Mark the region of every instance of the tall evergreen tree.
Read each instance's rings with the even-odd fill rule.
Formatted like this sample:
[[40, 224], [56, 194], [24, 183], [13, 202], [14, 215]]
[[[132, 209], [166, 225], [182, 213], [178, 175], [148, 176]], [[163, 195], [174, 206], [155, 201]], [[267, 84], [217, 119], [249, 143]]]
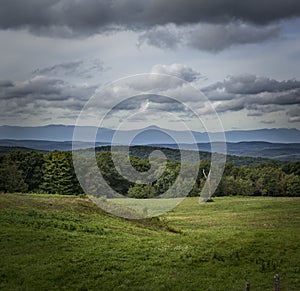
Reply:
[[47, 193], [54, 193], [70, 195], [73, 194], [79, 194], [83, 192], [78, 181], [75, 174], [72, 163], [71, 152], [62, 152], [54, 151], [46, 156], [44, 167], [44, 171], [43, 182], [41, 186], [41, 190]]

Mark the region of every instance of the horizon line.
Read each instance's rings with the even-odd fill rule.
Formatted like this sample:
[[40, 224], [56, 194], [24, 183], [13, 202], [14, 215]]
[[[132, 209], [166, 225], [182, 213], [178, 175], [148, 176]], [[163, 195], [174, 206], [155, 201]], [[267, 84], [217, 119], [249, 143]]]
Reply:
[[[70, 127], [89, 127], [101, 129], [105, 129], [114, 131], [118, 131], [118, 129], [111, 128], [105, 127], [98, 127], [94, 125], [87, 125], [57, 124], [37, 125], [30, 125], [26, 126], [22, 125], [13, 125], [3, 124], [5, 125], [0, 125], [0, 127], [9, 127], [30, 128], [34, 128], [49, 127], [53, 126]], [[274, 127], [270, 128], [262, 127], [264, 128], [243, 129], [228, 129], [224, 130], [224, 132], [233, 131], [244, 131], [265, 130], [279, 130], [283, 129], [288, 130], [295, 130], [300, 131], [300, 129], [293, 127]], [[186, 131], [184, 130], [180, 130], [160, 127], [156, 125], [149, 125], [149, 126], [137, 128], [129, 129], [123, 129], [120, 131], [144, 130], [143, 129], [151, 128], [155, 128], [164, 130], [181, 131]], [[189, 130], [193, 132], [204, 133], [208, 133], [205, 131]], [[210, 133], [220, 133], [220, 131], [210, 131]]]

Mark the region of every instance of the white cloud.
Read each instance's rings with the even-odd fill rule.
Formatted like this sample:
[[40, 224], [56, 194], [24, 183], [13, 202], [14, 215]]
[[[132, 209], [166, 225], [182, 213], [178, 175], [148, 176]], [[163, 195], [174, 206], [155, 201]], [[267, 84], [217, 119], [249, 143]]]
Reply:
[[150, 72], [153, 73], [165, 74], [175, 76], [184, 80], [188, 82], [192, 82], [197, 80], [202, 77], [201, 76], [200, 72], [198, 72], [191, 68], [187, 66], [182, 64], [174, 63], [175, 64], [168, 65], [164, 65], [160, 64], [156, 65], [153, 66]]

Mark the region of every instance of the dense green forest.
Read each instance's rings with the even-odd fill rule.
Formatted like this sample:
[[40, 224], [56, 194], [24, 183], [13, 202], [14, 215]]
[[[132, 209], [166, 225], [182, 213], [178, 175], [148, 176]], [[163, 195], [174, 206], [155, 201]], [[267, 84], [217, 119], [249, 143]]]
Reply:
[[[84, 193], [76, 177], [72, 161], [72, 153], [56, 151], [48, 153], [33, 151], [28, 152], [20, 151], [15, 151], [0, 155], [0, 192], [22, 192], [76, 195]], [[273, 161], [254, 163], [250, 162], [244, 166], [230, 162], [226, 164], [223, 176], [214, 196], [242, 195], [249, 196], [300, 196], [300, 162], [293, 162], [284, 164]], [[181, 166], [178, 156], [174, 160], [174, 152], [165, 150], [168, 159], [165, 170], [160, 165], [161, 159], [157, 157], [154, 161], [160, 174], [158, 178], [151, 183], [144, 184], [131, 182], [122, 177], [114, 166], [111, 152], [98, 150], [96, 160], [103, 177], [114, 190], [123, 195], [135, 198], [150, 198], [158, 196], [171, 187], [178, 176]], [[149, 147], [136, 147], [135, 151], [139, 156], [130, 156], [131, 163], [138, 172], [145, 172], [151, 167], [148, 157], [153, 148]], [[210, 161], [201, 159], [198, 175], [193, 188], [188, 195], [193, 196], [199, 196], [201, 189], [205, 182], [204, 172], [209, 173]], [[188, 182], [183, 174], [180, 178], [180, 187], [176, 189], [172, 197], [182, 196]], [[114, 153], [122, 165], [122, 160], [126, 157], [120, 153]], [[82, 156], [82, 164], [88, 164], [89, 158]], [[191, 164], [190, 171], [194, 170], [196, 166]], [[89, 180], [94, 177], [84, 177]], [[82, 174], [90, 175], [87, 171]]]

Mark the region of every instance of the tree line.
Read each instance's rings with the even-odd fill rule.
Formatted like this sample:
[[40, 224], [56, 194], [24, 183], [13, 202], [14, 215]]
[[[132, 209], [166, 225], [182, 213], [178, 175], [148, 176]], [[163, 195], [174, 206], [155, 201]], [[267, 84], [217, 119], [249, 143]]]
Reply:
[[[10, 153], [0, 155], [0, 192], [46, 193], [53, 194], [78, 195], [84, 193], [77, 179], [72, 162], [72, 152], [53, 151], [47, 154], [35, 151], [27, 152], [15, 151]], [[111, 152], [100, 152], [96, 158], [98, 169], [111, 188], [123, 195], [134, 198], [153, 198], [166, 192], [174, 183], [177, 178], [178, 182], [170, 195], [174, 197], [181, 196], [189, 190], [189, 196], [199, 196], [206, 179], [204, 175], [209, 173], [210, 165], [210, 160], [202, 160], [199, 165], [199, 170], [193, 188], [189, 189], [190, 180], [189, 172], [195, 171], [195, 165], [185, 165], [185, 171], [179, 176], [182, 165], [177, 161], [167, 160], [165, 169], [162, 165], [162, 161], [159, 157], [153, 160], [155, 169], [153, 181], [145, 184], [138, 181], [134, 182], [129, 181], [119, 174], [114, 165]], [[248, 196], [300, 196], [300, 162], [280, 163], [271, 161], [257, 165], [235, 165], [227, 162], [220, 184], [213, 196], [243, 195]], [[130, 156], [130, 162], [137, 171], [142, 172], [149, 170], [151, 166], [148, 159]], [[82, 174], [86, 180], [93, 180], [94, 176], [91, 171], [84, 171], [84, 165], [88, 166], [90, 158], [83, 155], [82, 160], [83, 169]], [[120, 153], [114, 153], [120, 164], [126, 157]], [[95, 184], [95, 192], [101, 192], [101, 185]]]

